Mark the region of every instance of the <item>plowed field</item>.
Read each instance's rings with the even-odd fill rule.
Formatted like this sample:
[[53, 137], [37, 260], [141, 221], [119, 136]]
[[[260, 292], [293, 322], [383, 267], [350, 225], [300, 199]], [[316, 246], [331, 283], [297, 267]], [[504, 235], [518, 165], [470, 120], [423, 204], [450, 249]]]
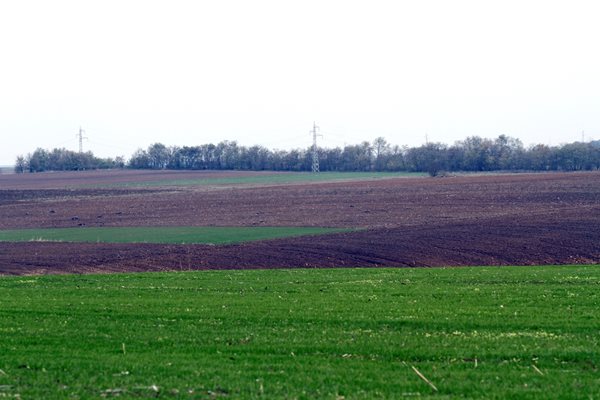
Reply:
[[[302, 184], [230, 185], [136, 188], [73, 188], [72, 183], [111, 185], [136, 180], [148, 182], [165, 179], [165, 172], [114, 172], [17, 175], [0, 177], [0, 229], [106, 226], [304, 226], [362, 228], [358, 231], [315, 237], [300, 237], [222, 246], [139, 244], [53, 243], [46, 242], [0, 243], [0, 273], [9, 274], [167, 270], [182, 269], [368, 266], [432, 266], [600, 263], [600, 173], [513, 174], [438, 178], [403, 178]], [[219, 173], [197, 172], [197, 177]], [[226, 172], [227, 176], [238, 176], [242, 173]], [[178, 173], [171, 173], [172, 179], [179, 179]]]

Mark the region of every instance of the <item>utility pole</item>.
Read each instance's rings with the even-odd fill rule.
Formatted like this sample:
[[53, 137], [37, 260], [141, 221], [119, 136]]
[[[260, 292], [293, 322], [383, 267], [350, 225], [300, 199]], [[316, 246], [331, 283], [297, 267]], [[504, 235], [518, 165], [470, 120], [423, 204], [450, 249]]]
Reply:
[[318, 150], [317, 143], [317, 136], [321, 136], [322, 138], [322, 135], [317, 133], [318, 129], [319, 129], [315, 122], [313, 122], [313, 129], [309, 132], [313, 134], [312, 156], [312, 172], [314, 173], [318, 173], [320, 169], [319, 164]]
[[87, 137], [84, 137], [83, 134], [85, 132], [80, 126], [79, 132], [76, 136], [78, 137], [79, 141], [79, 152], [80, 154], [83, 153], [83, 139], [87, 139]]
[[585, 143], [585, 134], [583, 129], [581, 134], [582, 138], [582, 143]]

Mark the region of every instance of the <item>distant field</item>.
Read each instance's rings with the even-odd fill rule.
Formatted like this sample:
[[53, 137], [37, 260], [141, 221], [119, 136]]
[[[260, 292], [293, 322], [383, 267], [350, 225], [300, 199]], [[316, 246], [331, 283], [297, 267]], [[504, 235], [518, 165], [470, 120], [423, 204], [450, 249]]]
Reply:
[[186, 244], [223, 244], [307, 235], [313, 235], [349, 231], [349, 229], [309, 227], [85, 227], [81, 228], [31, 229], [0, 230], [0, 241], [11, 242], [45, 241], [64, 242], [92, 242], [115, 243], [163, 243]]
[[[125, 170], [0, 176], [0, 230], [31, 229], [24, 237], [4, 236], [4, 240], [26, 240], [22, 242], [0, 241], [0, 273], [11, 274], [74, 272], [161, 270], [189, 268], [269, 268], [292, 267], [498, 265], [594, 264], [600, 262], [600, 172], [529, 174], [393, 179], [360, 179], [313, 184], [272, 184], [205, 186], [64, 189], [85, 183], [98, 184], [189, 179], [220, 181], [231, 178], [241, 181], [285, 179], [286, 174], [311, 179], [312, 174], [244, 173], [237, 171], [137, 171]], [[95, 242], [106, 239], [82, 228], [137, 227], [148, 225], [175, 227], [197, 226], [256, 227], [327, 227], [361, 229], [346, 233], [249, 242], [241, 246], [187, 246], [162, 244], [165, 231], [152, 235], [148, 229], [118, 240], [149, 242], [161, 239], [160, 244], [94, 243], [47, 243], [42, 240], [68, 240], [64, 237], [47, 238], [41, 228], [74, 228], [77, 236], [88, 232], [95, 234], [85, 240]], [[325, 177], [366, 176], [358, 174], [324, 174]], [[193, 241], [185, 237], [175, 239], [175, 243]], [[115, 241], [119, 236], [104, 230], [109, 233], [108, 240]]]
[[192, 186], [215, 185], [239, 185], [262, 184], [277, 184], [340, 181], [383, 179], [397, 177], [421, 177], [427, 175], [420, 173], [390, 172], [322, 172], [317, 174], [305, 172], [286, 172], [282, 173], [259, 175], [251, 175], [247, 176], [243, 175], [227, 177], [180, 179], [162, 179], [154, 181], [148, 181], [140, 182], [136, 181], [102, 185], [104, 187], [148, 187], [171, 186]]
[[0, 277], [0, 397], [5, 398], [196, 398], [326, 398], [330, 399], [381, 398], [599, 398], [600, 336], [600, 266], [594, 266], [425, 269], [358, 269], [221, 271], [101, 275]]
[[75, 189], [108, 188], [113, 189], [136, 188], [157, 188], [162, 186], [185, 187], [189, 186], [226, 185], [265, 185], [337, 181], [355, 181], [401, 177], [422, 177], [426, 175], [419, 173], [406, 173], [402, 172], [392, 173], [364, 172], [323, 172], [316, 174], [305, 172], [264, 171], [212, 170], [106, 170], [72, 171], [17, 174], [0, 174], [0, 189]]

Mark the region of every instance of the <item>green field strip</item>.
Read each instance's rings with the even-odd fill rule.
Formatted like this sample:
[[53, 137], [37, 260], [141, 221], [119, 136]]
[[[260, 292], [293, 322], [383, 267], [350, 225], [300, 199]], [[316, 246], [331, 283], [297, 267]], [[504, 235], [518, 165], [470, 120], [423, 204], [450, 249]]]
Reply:
[[337, 181], [367, 180], [397, 178], [398, 177], [421, 177], [426, 175], [422, 173], [388, 172], [323, 172], [319, 173], [297, 172], [290, 172], [265, 175], [258, 175], [218, 178], [168, 179], [144, 182], [130, 182], [101, 185], [83, 185], [87, 187], [149, 187], [172, 186], [208, 186], [212, 185], [223, 186], [231, 185], [282, 184], [303, 183]]
[[351, 231], [351, 229], [337, 228], [307, 227], [82, 227], [76, 228], [22, 229], [0, 231], [0, 241], [11, 242], [45, 241], [56, 242], [91, 242], [114, 243], [155, 243], [188, 244], [225, 244], [309, 235], [319, 235]]
[[[600, 266], [549, 266], [541, 267], [491, 267], [428, 269], [309, 269], [0, 277], [0, 398], [72, 398], [294, 398], [361, 399], [384, 398], [555, 399], [600, 397]], [[434, 389], [416, 374], [415, 368], [438, 389]]]

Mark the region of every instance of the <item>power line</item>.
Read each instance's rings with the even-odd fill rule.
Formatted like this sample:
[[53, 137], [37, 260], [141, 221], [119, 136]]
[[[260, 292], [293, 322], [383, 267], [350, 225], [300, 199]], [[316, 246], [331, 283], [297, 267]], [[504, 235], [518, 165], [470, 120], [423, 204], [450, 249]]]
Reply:
[[[121, 146], [115, 145], [97, 142], [98, 141], [93, 141], [88, 139], [89, 144], [93, 144], [105, 147], [126, 151], [128, 151], [131, 149]], [[136, 146], [132, 146], [130, 147], [134, 147]]]
[[290, 144], [290, 142], [297, 141], [298, 143], [301, 138], [303, 143], [305, 139], [305, 134], [303, 134], [299, 136], [290, 137], [279, 140], [273, 141], [263, 142], [263, 145], [274, 147], [281, 144]]
[[51, 146], [54, 148], [58, 148], [63, 145], [67, 143], [71, 143], [74, 139], [69, 139], [67, 140], [66, 140], [54, 145], [55, 146]]

